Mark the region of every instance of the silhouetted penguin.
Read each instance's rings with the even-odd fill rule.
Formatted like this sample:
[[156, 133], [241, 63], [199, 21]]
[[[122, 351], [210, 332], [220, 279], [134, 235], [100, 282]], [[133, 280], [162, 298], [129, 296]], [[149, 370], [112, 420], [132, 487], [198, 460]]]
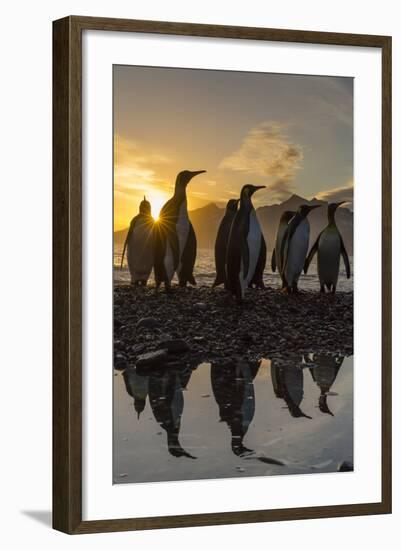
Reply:
[[315, 253], [317, 252], [317, 265], [321, 292], [324, 293], [326, 288], [334, 294], [336, 290], [339, 272], [340, 259], [340, 255], [342, 255], [346, 270], [348, 280], [351, 274], [349, 259], [343, 240], [335, 221], [335, 213], [338, 207], [346, 201], [342, 202], [328, 204], [328, 224], [324, 230], [320, 233], [310, 251], [305, 263], [304, 272], [306, 274]]
[[151, 215], [151, 205], [145, 198], [140, 202], [139, 214], [132, 219], [125, 241], [121, 261], [121, 268], [122, 268], [126, 248], [129, 269], [131, 277], [131, 283], [137, 286], [140, 285], [146, 286], [148, 280], [153, 267], [153, 237], [154, 221]]
[[168, 451], [172, 456], [179, 457], [196, 458], [186, 451], [181, 445], [179, 441], [179, 436], [181, 421], [184, 405], [183, 390], [186, 386], [193, 371], [184, 368], [174, 368], [168, 366], [152, 371], [149, 377], [149, 400], [155, 419], [166, 432]]
[[275, 272], [277, 267], [279, 273], [282, 280], [282, 287], [284, 288], [285, 284], [282, 272], [283, 270], [281, 249], [282, 245], [282, 241], [289, 222], [295, 215], [295, 211], [285, 211], [281, 215], [276, 235], [275, 247], [273, 250], [271, 261], [271, 267], [273, 272]]
[[245, 185], [241, 190], [240, 203], [240, 207], [234, 218], [231, 228], [227, 250], [227, 287], [236, 297], [240, 301], [244, 298], [245, 290], [254, 280], [255, 275], [260, 275], [260, 258], [263, 253], [264, 240], [261, 229], [251, 198], [256, 191], [266, 187], [264, 186]]
[[304, 379], [303, 370], [297, 366], [297, 362], [295, 358], [292, 357], [278, 360], [271, 359], [271, 378], [275, 395], [279, 398], [284, 400], [292, 417], [297, 418], [303, 417], [311, 419], [311, 417], [303, 413], [300, 406], [304, 396]]
[[224, 283], [225, 288], [227, 286], [226, 281], [226, 258], [228, 241], [232, 223], [238, 208], [239, 199], [230, 199], [227, 204], [224, 216], [221, 221], [218, 230], [215, 245], [215, 255], [216, 277], [212, 287], [214, 287]]
[[319, 402], [318, 405], [321, 412], [334, 416], [327, 404], [327, 397], [336, 379], [344, 360], [344, 356], [337, 355], [333, 356], [327, 355], [318, 355], [314, 354], [311, 362], [315, 365], [310, 371], [312, 378], [320, 390]]
[[320, 207], [320, 205], [301, 205], [298, 209], [294, 217], [289, 221], [283, 237], [281, 248], [283, 271], [283, 290], [289, 293], [298, 291], [298, 282], [301, 272], [304, 267], [309, 245], [310, 227], [307, 217], [310, 212], [314, 209]]
[[194, 285], [196, 284], [193, 274], [193, 269], [196, 257], [196, 237], [191, 223], [188, 216], [186, 192], [186, 188], [190, 180], [195, 176], [205, 172], [205, 170], [191, 172], [186, 170], [179, 173], [176, 179], [174, 195], [161, 209], [155, 229], [154, 268], [157, 289], [163, 281], [167, 290], [170, 288], [171, 281], [176, 271], [180, 286], [186, 286], [187, 282]]

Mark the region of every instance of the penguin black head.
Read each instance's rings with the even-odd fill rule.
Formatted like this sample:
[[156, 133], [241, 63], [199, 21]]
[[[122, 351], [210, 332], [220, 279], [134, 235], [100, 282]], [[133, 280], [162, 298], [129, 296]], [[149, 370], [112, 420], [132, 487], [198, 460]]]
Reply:
[[149, 201], [148, 202], [145, 196], [144, 197], [140, 204], [139, 209], [140, 213], [144, 214], [151, 215], [151, 205]]
[[238, 208], [238, 204], [240, 200], [241, 199], [230, 199], [227, 203], [226, 208], [226, 212], [236, 212]]
[[256, 186], [254, 185], [248, 184], [244, 186], [243, 186], [241, 190], [241, 199], [247, 198], [251, 198], [254, 193], [260, 189], [266, 188], [267, 187], [263, 185], [261, 186]]
[[334, 214], [337, 209], [337, 208], [346, 203], [346, 201], [340, 201], [342, 202], [334, 203], [330, 203], [328, 206], [328, 213], [330, 214]]
[[206, 172], [206, 170], [193, 171], [185, 170], [180, 172], [177, 176], [176, 181], [176, 189], [185, 189], [191, 179], [197, 175], [201, 174]]
[[308, 205], [304, 204], [299, 207], [297, 212], [299, 213], [302, 218], [306, 218], [311, 211], [315, 209], [320, 207], [322, 205]]

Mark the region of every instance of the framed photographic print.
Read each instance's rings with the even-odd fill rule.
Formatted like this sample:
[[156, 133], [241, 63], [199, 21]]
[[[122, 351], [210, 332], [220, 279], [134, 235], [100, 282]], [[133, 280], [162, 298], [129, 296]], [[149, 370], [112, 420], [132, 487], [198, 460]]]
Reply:
[[391, 513], [391, 37], [83, 17], [72, 16], [53, 22], [54, 335], [53, 392], [53, 527], [69, 534]]

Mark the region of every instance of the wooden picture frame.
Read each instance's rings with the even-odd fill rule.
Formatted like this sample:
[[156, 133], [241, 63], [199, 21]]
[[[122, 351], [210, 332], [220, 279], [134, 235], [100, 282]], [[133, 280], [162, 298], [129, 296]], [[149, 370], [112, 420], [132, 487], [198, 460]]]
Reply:
[[[53, 22], [53, 326], [53, 528], [71, 534], [276, 521], [391, 513], [391, 37], [381, 36], [195, 24], [70, 16]], [[145, 517], [82, 521], [82, 272], [81, 137], [82, 115], [82, 90], [81, 86], [82, 58], [81, 36], [83, 30], [122, 31], [126, 32], [273, 41], [378, 48], [382, 55], [382, 290], [382, 493], [380, 502], [299, 508], [199, 514], [178, 516]]]

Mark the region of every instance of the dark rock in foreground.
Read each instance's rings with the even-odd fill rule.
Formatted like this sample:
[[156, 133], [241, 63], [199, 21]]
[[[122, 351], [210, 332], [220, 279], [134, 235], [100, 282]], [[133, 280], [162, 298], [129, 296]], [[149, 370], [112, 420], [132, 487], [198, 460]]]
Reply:
[[[133, 288], [124, 284], [114, 286], [114, 331], [115, 353], [123, 353], [129, 367], [147, 360], [156, 365], [173, 359], [175, 353], [179, 353], [180, 361], [190, 363], [242, 358], [251, 360], [284, 356], [288, 354], [324, 353], [345, 355], [353, 355], [353, 293], [339, 293], [333, 296], [316, 292], [301, 292], [297, 295], [286, 295], [270, 288], [248, 290], [244, 304], [239, 305], [222, 289], [213, 289], [209, 287], [185, 288], [174, 287], [170, 295], [162, 291], [156, 293], [154, 288]], [[144, 359], [141, 355], [155, 352], [151, 359]]]

